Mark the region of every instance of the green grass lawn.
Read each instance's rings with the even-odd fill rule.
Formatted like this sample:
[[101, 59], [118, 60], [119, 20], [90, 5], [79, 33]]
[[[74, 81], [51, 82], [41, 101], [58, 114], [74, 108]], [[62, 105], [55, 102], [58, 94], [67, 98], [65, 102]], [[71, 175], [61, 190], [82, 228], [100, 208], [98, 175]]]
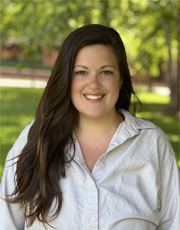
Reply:
[[[1, 143], [0, 152], [0, 178], [1, 178], [6, 156], [8, 152], [17, 138], [20, 133], [27, 124], [31, 122], [34, 117], [36, 109], [43, 91], [43, 89], [11, 88], [5, 88], [1, 87], [0, 90], [1, 113], [0, 130], [0, 139]], [[180, 166], [180, 159], [179, 136], [179, 121], [178, 117], [165, 115], [164, 112], [167, 108], [167, 105], [169, 100], [169, 96], [160, 96], [155, 94], [149, 93], [138, 93], [138, 95], [143, 104], [142, 111], [141, 113], [137, 113], [137, 116], [147, 119], [151, 121], [161, 128], [167, 135], [169, 139], [176, 154], [179, 166]]]
[[1, 107], [0, 109], [1, 113], [0, 120], [0, 143], [1, 141], [0, 148], [0, 178], [1, 178], [5, 160], [7, 154], [10, 149], [22, 130], [24, 129], [26, 125], [30, 123], [33, 119], [35, 115], [36, 109], [43, 91], [43, 89], [23, 88], [8, 88], [0, 87], [0, 103]]

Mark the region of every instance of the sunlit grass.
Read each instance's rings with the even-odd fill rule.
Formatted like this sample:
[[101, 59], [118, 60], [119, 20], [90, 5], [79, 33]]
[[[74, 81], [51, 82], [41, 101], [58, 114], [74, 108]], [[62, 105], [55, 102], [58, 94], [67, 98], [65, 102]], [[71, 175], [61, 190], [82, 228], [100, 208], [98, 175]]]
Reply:
[[143, 103], [152, 104], [166, 104], [166, 105], [168, 104], [170, 99], [169, 96], [158, 95], [154, 93], [142, 92], [138, 92], [138, 96]]
[[[3, 171], [6, 156], [13, 144], [16, 140], [18, 136], [25, 126], [31, 122], [34, 118], [36, 109], [43, 91], [42, 89], [14, 88], [0, 88], [1, 115], [0, 130], [0, 139], [1, 143], [0, 154], [0, 179]], [[142, 102], [143, 106], [142, 108], [142, 112], [138, 113], [137, 112], [137, 116], [151, 121], [161, 128], [167, 135], [169, 139], [176, 154], [179, 166], [180, 166], [180, 149], [179, 142], [180, 144], [179, 133], [179, 121], [178, 117], [166, 115], [163, 111], [166, 111], [169, 100], [169, 96], [160, 96], [156, 94], [149, 93], [143, 92], [139, 92], [138, 96]]]

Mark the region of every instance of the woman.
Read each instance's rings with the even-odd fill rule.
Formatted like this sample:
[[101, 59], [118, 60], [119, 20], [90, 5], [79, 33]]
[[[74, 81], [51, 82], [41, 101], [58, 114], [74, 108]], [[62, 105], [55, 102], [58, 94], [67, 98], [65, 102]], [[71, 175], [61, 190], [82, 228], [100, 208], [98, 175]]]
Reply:
[[98, 25], [87, 25], [76, 30], [67, 37], [61, 48], [51, 75], [37, 110], [35, 119], [21, 134], [8, 155], [1, 185], [1, 210], [0, 225], [2, 230], [11, 229], [23, 229], [34, 230], [49, 229], [68, 230], [93, 229], [106, 230], [125, 229], [152, 230], [157, 229], [176, 230], [180, 228], [179, 183], [178, 168], [173, 150], [163, 132], [150, 122], [134, 117], [128, 112], [131, 104], [131, 96], [134, 92], [128, 67], [124, 46], [119, 35], [114, 29]]

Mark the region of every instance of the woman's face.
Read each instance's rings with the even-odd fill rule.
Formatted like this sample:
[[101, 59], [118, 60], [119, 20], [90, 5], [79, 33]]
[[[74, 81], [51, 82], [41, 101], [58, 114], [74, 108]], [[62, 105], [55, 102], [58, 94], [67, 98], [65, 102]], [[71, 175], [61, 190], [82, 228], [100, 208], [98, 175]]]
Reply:
[[120, 77], [119, 69], [115, 55], [113, 50], [111, 47], [102, 45], [92, 45], [81, 48], [77, 55], [75, 61], [72, 81], [71, 92], [71, 100], [75, 107], [79, 112], [80, 118], [97, 119], [105, 117], [110, 117], [116, 113], [115, 105], [118, 99], [119, 95], [119, 90], [123, 81]]

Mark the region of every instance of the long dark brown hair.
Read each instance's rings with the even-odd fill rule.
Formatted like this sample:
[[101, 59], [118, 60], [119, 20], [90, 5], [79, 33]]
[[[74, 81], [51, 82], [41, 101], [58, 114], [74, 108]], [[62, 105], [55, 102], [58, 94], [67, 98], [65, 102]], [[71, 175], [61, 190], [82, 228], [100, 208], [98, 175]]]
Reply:
[[86, 25], [72, 32], [65, 40], [61, 48], [50, 77], [39, 104], [34, 122], [29, 131], [27, 143], [18, 157], [16, 175], [16, 186], [13, 194], [15, 198], [8, 199], [8, 202], [15, 203], [20, 203], [25, 210], [25, 217], [31, 226], [36, 218], [43, 223], [49, 224], [48, 214], [53, 201], [57, 202], [57, 208], [54, 214], [51, 218], [57, 217], [60, 212], [62, 204], [62, 195], [59, 180], [65, 176], [65, 169], [68, 162], [66, 158], [69, 148], [74, 148], [75, 153], [75, 146], [72, 133], [78, 124], [78, 112], [73, 105], [71, 99], [71, 82], [75, 59], [78, 51], [83, 47], [96, 44], [100, 44], [109, 46], [113, 48], [119, 66], [120, 76], [123, 78], [123, 82], [116, 105], [117, 110], [122, 109], [129, 110], [131, 102], [131, 96], [134, 92], [128, 67], [124, 45], [119, 35], [114, 29], [100, 25]]

